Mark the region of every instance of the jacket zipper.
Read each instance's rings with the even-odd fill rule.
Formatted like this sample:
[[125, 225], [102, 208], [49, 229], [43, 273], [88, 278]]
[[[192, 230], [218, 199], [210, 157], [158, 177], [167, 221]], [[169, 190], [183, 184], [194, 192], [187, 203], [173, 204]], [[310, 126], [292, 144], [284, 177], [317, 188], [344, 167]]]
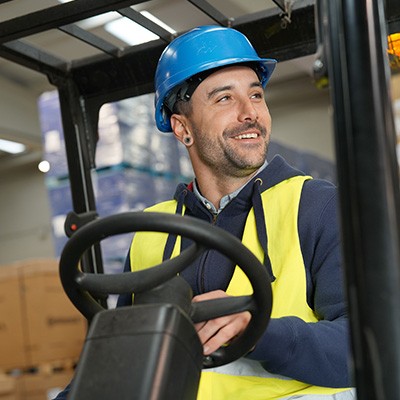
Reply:
[[[208, 255], [210, 250], [208, 250], [204, 255], [202, 258], [200, 265], [200, 293], [205, 293], [205, 266]], [[216, 225], [218, 214], [213, 214], [212, 216], [211, 225]]]

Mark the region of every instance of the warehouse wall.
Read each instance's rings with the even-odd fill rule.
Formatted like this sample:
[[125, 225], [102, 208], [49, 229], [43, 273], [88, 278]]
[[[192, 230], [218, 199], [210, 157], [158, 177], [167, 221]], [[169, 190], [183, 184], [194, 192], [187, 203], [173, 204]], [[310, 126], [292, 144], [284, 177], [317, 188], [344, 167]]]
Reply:
[[317, 89], [310, 78], [306, 77], [302, 79], [295, 79], [278, 83], [272, 87], [270, 93], [267, 91], [267, 98], [272, 118], [272, 139], [284, 145], [297, 149], [301, 151], [310, 152], [328, 160], [334, 161], [335, 157], [332, 122], [330, 112], [330, 101], [328, 89]]
[[41, 145], [40, 136], [37, 134], [40, 128], [35, 96], [30, 92], [18, 84], [13, 84], [0, 76], [0, 131], [3, 139], [20, 140], [32, 149], [39, 150]]
[[37, 168], [37, 163], [34, 162], [0, 173], [0, 265], [29, 258], [42, 257], [52, 257], [54, 254], [50, 223], [49, 205], [44, 180], [44, 176]]

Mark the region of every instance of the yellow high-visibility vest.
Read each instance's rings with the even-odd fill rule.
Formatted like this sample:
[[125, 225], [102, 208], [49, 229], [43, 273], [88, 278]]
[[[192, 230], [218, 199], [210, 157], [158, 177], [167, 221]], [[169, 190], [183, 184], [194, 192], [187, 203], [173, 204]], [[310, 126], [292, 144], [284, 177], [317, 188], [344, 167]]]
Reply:
[[[298, 214], [301, 192], [304, 182], [312, 178], [305, 176], [295, 176], [280, 183], [261, 193], [268, 237], [268, 252], [275, 280], [272, 284], [273, 304], [271, 318], [278, 318], [286, 316], [295, 316], [309, 323], [318, 322], [315, 312], [307, 305], [306, 275], [298, 233]], [[330, 388], [315, 386], [274, 374], [269, 373], [256, 361], [243, 358], [224, 366], [202, 371], [198, 395], [198, 400], [259, 400], [282, 399], [286, 397], [317, 394], [329, 400], [336, 393], [349, 390], [349, 388]], [[159, 264], [162, 260], [167, 234], [154, 232], [138, 232], [134, 237], [131, 248], [131, 270], [135, 271]], [[245, 225], [242, 241], [263, 263], [264, 252], [258, 240], [254, 209], [250, 209]], [[252, 290], [250, 283], [240, 268], [236, 267], [232, 278], [227, 290], [228, 294], [236, 296], [251, 294]], [[174, 213], [176, 209], [176, 200], [171, 200], [151, 207], [145, 211]], [[178, 256], [180, 250], [180, 237], [176, 241], [172, 257]]]

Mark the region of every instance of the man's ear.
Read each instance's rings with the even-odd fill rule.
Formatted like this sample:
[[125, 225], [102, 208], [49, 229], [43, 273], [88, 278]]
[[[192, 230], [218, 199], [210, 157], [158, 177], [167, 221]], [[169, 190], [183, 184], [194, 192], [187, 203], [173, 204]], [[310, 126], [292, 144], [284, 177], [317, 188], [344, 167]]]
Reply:
[[184, 140], [190, 133], [188, 129], [187, 128], [187, 122], [184, 116], [179, 114], [172, 114], [171, 118], [170, 116], [170, 121], [173, 132], [175, 136], [181, 143], [185, 144]]

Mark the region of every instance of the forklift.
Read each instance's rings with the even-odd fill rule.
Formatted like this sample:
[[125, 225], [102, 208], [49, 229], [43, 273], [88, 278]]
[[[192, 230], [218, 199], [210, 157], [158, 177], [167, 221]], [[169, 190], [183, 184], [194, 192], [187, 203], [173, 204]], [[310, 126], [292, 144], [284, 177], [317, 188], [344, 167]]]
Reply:
[[[120, 11], [135, 21], [139, 17], [129, 7], [143, 2], [130, 0], [76, 0], [0, 22], [0, 56], [45, 75], [58, 90], [60, 101], [74, 209], [65, 225], [70, 237], [60, 260], [60, 276], [67, 295], [91, 323], [71, 393], [71, 398], [100, 399], [105, 390], [123, 399], [195, 399], [201, 369], [222, 365], [243, 356], [255, 343], [267, 325], [272, 303], [269, 281], [252, 255], [227, 233], [184, 217], [153, 215], [149, 213], [130, 213], [101, 218], [97, 216], [91, 173], [94, 168], [99, 108], [105, 103], [152, 92], [156, 63], [171, 36], [148, 21], [146, 28], [157, 32], [160, 38], [149, 45], [129, 48], [119, 51], [93, 35], [89, 35], [74, 25], [77, 21], [110, 11]], [[192, 4], [222, 26], [231, 26], [247, 35], [261, 57], [273, 57], [280, 61], [312, 54], [317, 58], [314, 67], [315, 79], [321, 86], [329, 85], [333, 110], [345, 273], [353, 351], [353, 373], [358, 398], [364, 400], [399, 400], [400, 396], [400, 199], [396, 138], [389, 86], [390, 71], [386, 51], [386, 34], [400, 31], [400, 2], [396, 0], [321, 0], [275, 1], [276, 9], [233, 20], [223, 15], [207, 1], [189, 0]], [[109, 275], [103, 273], [100, 241], [109, 236], [142, 230], [161, 231], [189, 237], [196, 243], [178, 258], [140, 273]], [[253, 286], [253, 296], [208, 303], [190, 304], [188, 288], [177, 274], [206, 248], [214, 248], [233, 260], [243, 269]], [[193, 326], [195, 322], [243, 310], [249, 310], [253, 317], [250, 327], [233, 343], [204, 358]], [[50, 29], [60, 29], [100, 50], [105, 54], [68, 64], [20, 39]], [[105, 380], [106, 370], [119, 371], [118, 361], [126, 353], [140, 354], [148, 363], [132, 367], [137, 380], [125, 379], [126, 387], [114, 387]], [[108, 310], [104, 301], [104, 293], [121, 293], [134, 292], [136, 305], [127, 309]], [[281, 28], [283, 34], [267, 36], [264, 28], [273, 26]], [[137, 342], [126, 338], [138, 336]]]

